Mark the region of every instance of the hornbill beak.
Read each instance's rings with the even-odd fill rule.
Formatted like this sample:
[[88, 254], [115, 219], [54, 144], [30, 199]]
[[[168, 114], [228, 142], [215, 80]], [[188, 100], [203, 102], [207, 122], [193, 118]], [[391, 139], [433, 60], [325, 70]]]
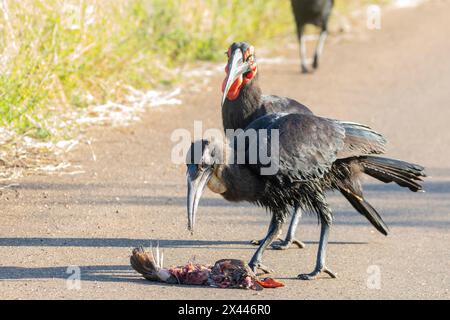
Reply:
[[187, 183], [188, 187], [187, 200], [188, 222], [188, 230], [193, 234], [195, 222], [196, 213], [201, 196], [205, 187], [212, 176], [213, 172], [212, 168], [208, 166], [205, 170], [200, 170], [196, 164], [189, 164], [187, 168]]
[[229, 61], [228, 66], [228, 74], [226, 78], [226, 84], [223, 91], [222, 103], [222, 107], [232, 84], [236, 81], [235, 80], [241, 76], [245, 73], [251, 71], [251, 65], [247, 62], [244, 61], [243, 54], [240, 49], [236, 49], [232, 54], [228, 61]]

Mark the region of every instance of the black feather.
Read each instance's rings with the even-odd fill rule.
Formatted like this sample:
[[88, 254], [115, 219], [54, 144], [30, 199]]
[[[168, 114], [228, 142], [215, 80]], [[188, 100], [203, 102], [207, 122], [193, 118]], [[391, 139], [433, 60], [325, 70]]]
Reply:
[[389, 230], [382, 218], [378, 213], [365, 199], [346, 188], [338, 188], [342, 194], [358, 212], [365, 216], [374, 227], [381, 233], [385, 235], [388, 235]]
[[383, 182], [387, 183], [394, 182], [403, 187], [408, 187], [411, 191], [415, 192], [423, 190], [423, 186], [419, 183], [422, 182], [422, 177], [426, 177], [424, 169], [422, 166], [398, 160], [372, 156], [369, 156], [360, 158], [360, 163], [365, 173]]
[[326, 28], [328, 21], [334, 2], [333, 0], [291, 0], [292, 9], [297, 26], [299, 29], [306, 24], [312, 24], [322, 28]]

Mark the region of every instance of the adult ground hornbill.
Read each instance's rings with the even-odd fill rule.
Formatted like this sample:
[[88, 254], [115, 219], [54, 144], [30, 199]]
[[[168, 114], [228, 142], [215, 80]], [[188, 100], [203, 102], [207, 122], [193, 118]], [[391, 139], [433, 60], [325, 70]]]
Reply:
[[[270, 113], [279, 112], [305, 114], [313, 114], [311, 110], [302, 104], [294, 100], [288, 98], [271, 95], [263, 95], [258, 82], [258, 68], [254, 51], [254, 47], [244, 42], [236, 42], [231, 45], [227, 51], [228, 61], [226, 68], [226, 76], [222, 86], [223, 93], [222, 106], [222, 117], [224, 129], [244, 129], [254, 120], [262, 116]], [[301, 216], [301, 209], [296, 207], [293, 214], [285, 240], [272, 246], [276, 249], [284, 249], [289, 248], [292, 243], [303, 249], [304, 245], [301, 241], [295, 239], [295, 233], [298, 222]], [[253, 244], [259, 244], [261, 241], [252, 241]]]
[[[272, 216], [269, 232], [248, 264], [254, 270], [269, 271], [261, 262], [263, 252], [279, 232], [284, 220], [292, 207], [298, 207], [318, 215], [321, 226], [320, 239], [315, 269], [310, 274], [300, 274], [299, 278], [304, 280], [315, 279], [322, 271], [335, 278], [334, 274], [325, 264], [326, 247], [333, 217], [325, 196], [326, 190], [339, 190], [356, 209], [369, 220], [376, 229], [386, 236], [389, 230], [381, 217], [371, 205], [364, 199], [359, 178], [364, 173], [386, 183], [394, 182], [415, 192], [423, 189], [419, 182], [425, 175], [422, 166], [372, 155], [384, 152], [386, 140], [380, 134], [363, 125], [318, 117], [311, 114], [299, 114], [271, 113], [255, 120], [244, 131], [233, 138], [230, 144], [200, 140], [193, 143], [188, 153], [187, 164], [188, 199], [188, 228], [193, 232], [197, 207], [203, 190], [206, 185], [213, 191], [220, 194], [229, 201], [248, 201], [271, 210]], [[270, 150], [270, 162], [264, 161], [263, 155], [255, 150]], [[243, 138], [249, 137], [243, 148], [239, 148], [238, 140]], [[276, 164], [276, 170], [268, 174], [261, 171]], [[244, 162], [238, 163], [239, 151], [244, 152]]]
[[303, 35], [306, 24], [312, 24], [321, 28], [321, 31], [316, 49], [315, 51], [313, 63], [313, 68], [317, 69], [319, 64], [319, 60], [322, 53], [327, 34], [328, 20], [334, 4], [334, 0], [291, 0], [291, 4], [296, 23], [298, 39], [300, 44], [301, 71], [305, 73], [309, 72], [306, 66], [306, 45]]

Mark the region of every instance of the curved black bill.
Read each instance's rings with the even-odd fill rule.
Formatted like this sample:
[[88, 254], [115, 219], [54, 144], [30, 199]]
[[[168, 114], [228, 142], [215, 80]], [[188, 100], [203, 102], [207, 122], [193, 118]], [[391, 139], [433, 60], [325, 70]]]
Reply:
[[208, 168], [204, 170], [199, 170], [197, 164], [189, 164], [187, 167], [187, 185], [188, 189], [187, 196], [187, 202], [188, 224], [188, 230], [193, 234], [194, 229], [196, 213], [201, 196], [206, 185], [210, 179], [212, 175], [212, 169]]

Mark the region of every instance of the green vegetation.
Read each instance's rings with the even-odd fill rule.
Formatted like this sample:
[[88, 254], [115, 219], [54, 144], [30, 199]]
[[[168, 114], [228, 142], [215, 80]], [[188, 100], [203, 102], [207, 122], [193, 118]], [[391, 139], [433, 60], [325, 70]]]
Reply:
[[269, 0], [242, 1], [238, 0], [104, 0], [100, 1], [90, 0], [65, 1], [49, 0], [0, 0], [0, 125], [18, 133], [45, 139], [57, 134], [48, 122], [60, 114], [95, 103], [100, 103], [110, 100], [120, 102], [123, 98], [127, 85], [142, 89], [168, 84], [176, 80], [169, 70], [180, 64], [197, 60], [214, 60], [222, 57], [226, 47], [234, 40], [245, 40], [260, 43], [276, 35], [290, 32], [293, 28], [289, 1]]
[[[67, 126], [63, 121], [63, 115], [91, 104], [110, 101], [123, 102], [127, 85], [142, 90], [172, 83], [180, 78], [172, 71], [176, 66], [194, 61], [223, 59], [223, 52], [232, 41], [243, 40], [266, 46], [276, 42], [273, 36], [294, 34], [294, 24], [288, 0], [107, 0], [0, 0], [0, 125], [19, 134], [23, 134], [42, 139], [59, 138], [67, 133]], [[338, 0], [335, 9], [341, 13], [351, 10], [359, 0]]]

